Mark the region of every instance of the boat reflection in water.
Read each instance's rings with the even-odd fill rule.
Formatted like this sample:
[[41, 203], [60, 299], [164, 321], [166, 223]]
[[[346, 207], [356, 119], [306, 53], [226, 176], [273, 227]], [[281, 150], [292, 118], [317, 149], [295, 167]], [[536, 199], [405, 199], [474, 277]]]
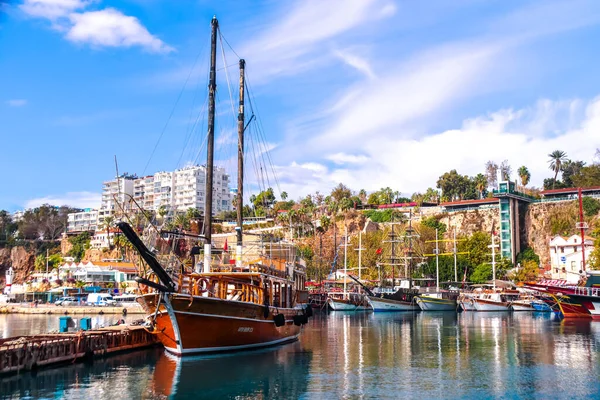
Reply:
[[224, 398], [277, 398], [285, 394], [285, 398], [297, 398], [307, 392], [307, 379], [312, 357], [312, 352], [303, 351], [299, 342], [272, 348], [268, 348], [240, 353], [236, 353], [190, 356], [182, 358], [174, 356], [166, 352], [162, 353], [156, 363], [152, 381], [152, 391], [155, 396], [166, 396], [171, 399]]

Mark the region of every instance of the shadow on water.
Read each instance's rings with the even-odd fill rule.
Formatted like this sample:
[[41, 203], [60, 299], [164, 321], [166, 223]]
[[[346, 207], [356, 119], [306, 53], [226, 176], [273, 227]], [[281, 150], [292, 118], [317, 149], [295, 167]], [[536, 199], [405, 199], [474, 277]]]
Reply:
[[179, 358], [166, 353], [162, 353], [156, 364], [153, 377], [153, 392], [158, 395], [164, 395], [174, 399], [221, 398], [278, 398], [284, 396], [288, 398], [297, 398], [306, 392], [308, 375], [312, 357], [311, 352], [304, 351], [300, 342], [277, 347], [239, 353], [185, 357]]

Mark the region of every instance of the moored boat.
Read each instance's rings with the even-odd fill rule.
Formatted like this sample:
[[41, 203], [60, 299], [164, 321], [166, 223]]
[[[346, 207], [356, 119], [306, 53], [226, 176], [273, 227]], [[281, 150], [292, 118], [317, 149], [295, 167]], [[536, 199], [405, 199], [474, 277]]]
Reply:
[[331, 311], [367, 311], [371, 309], [368, 301], [366, 296], [361, 294], [353, 293], [347, 293], [344, 297], [336, 296], [338, 293], [335, 295], [328, 296], [327, 303]]
[[422, 311], [457, 311], [458, 306], [457, 301], [458, 293], [450, 295], [449, 293], [443, 292], [438, 293], [424, 294], [416, 297], [416, 301]]
[[[163, 234], [172, 235], [167, 238], [179, 240], [179, 232], [160, 232], [157, 236], [155, 227], [150, 238], [154, 242], [147, 247], [128, 223], [120, 222], [118, 226], [152, 272], [136, 279], [145, 293], [136, 299], [147, 313], [147, 329], [156, 335], [167, 351], [179, 356], [187, 354], [239, 350], [269, 346], [296, 340], [301, 331], [301, 327], [312, 314], [312, 308], [298, 303], [307, 301], [305, 266], [294, 256], [290, 256], [293, 245], [281, 242], [269, 245], [268, 255], [260, 254], [251, 263], [243, 263], [243, 228], [242, 207], [237, 207], [237, 220], [236, 229], [237, 239], [235, 263], [231, 265], [225, 257], [219, 258], [226, 250], [217, 249], [212, 241], [214, 132], [215, 120], [216, 68], [216, 48], [218, 32], [218, 23], [215, 16], [211, 22], [211, 53], [209, 93], [206, 177], [206, 196], [204, 204], [203, 236], [184, 234], [204, 242], [203, 262], [191, 262], [192, 267], [186, 266], [176, 258], [162, 258], [153, 251], [164, 243]], [[238, 178], [237, 199], [238, 205], [243, 203], [244, 132], [246, 127], [244, 115], [245, 72], [245, 60], [239, 60], [240, 72], [240, 92], [238, 122]], [[195, 244], [196, 252], [190, 251], [190, 255], [201, 255], [200, 245]], [[261, 243], [260, 251], [267, 251]]]
[[500, 293], [489, 293], [483, 292], [478, 296], [473, 298], [474, 307], [476, 311], [510, 311], [510, 302], [503, 299]]
[[420, 309], [418, 305], [415, 301], [397, 300], [390, 298], [375, 296], [367, 296], [367, 299], [370, 305], [374, 312], [384, 312], [407, 311], [419, 311]]
[[510, 308], [514, 311], [535, 311], [535, 309], [533, 306], [533, 301], [529, 299], [519, 299], [510, 303]]

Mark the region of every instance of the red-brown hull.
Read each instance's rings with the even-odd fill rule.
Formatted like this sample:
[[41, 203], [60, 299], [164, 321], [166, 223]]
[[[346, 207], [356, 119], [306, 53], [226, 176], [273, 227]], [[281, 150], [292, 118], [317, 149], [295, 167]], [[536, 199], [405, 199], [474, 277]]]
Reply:
[[[255, 304], [196, 296], [192, 298], [188, 296], [173, 295], [161, 304], [155, 321], [157, 336], [167, 350], [175, 355], [240, 350], [268, 346], [295, 340], [300, 332], [300, 326], [295, 325], [292, 317], [300, 313], [299, 309], [279, 309], [269, 308], [268, 317], [264, 317], [265, 307]], [[158, 295], [147, 295], [139, 298], [148, 315], [154, 315]], [[274, 316], [278, 313], [284, 314], [286, 322], [283, 326], [277, 327], [274, 322]]]
[[588, 310], [583, 305], [574, 303], [569, 303], [561, 300], [559, 303], [559, 307], [564, 318], [586, 318], [588, 319], [593, 317]]

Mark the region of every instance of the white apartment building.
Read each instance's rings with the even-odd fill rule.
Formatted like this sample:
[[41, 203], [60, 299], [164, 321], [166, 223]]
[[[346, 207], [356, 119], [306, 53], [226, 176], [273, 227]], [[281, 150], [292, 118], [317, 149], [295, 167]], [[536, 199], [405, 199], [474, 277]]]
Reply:
[[[582, 243], [581, 236], [577, 235], [573, 235], [567, 238], [558, 235], [551, 239], [549, 246], [552, 279], [561, 279], [566, 280], [571, 283], [577, 283], [581, 276], [579, 272], [583, 270], [582, 247]], [[585, 236], [585, 248], [586, 270], [589, 264], [589, 259], [593, 249], [593, 239]]]
[[152, 209], [157, 211], [164, 206], [169, 212], [173, 207], [173, 198], [172, 191], [173, 193], [174, 172], [157, 172], [153, 178], [153, 204]]
[[154, 176], [152, 175], [141, 177], [141, 178], [134, 179], [133, 197], [139, 206], [146, 210], [154, 210]]
[[68, 214], [67, 227], [67, 232], [77, 232], [92, 231], [96, 231], [97, 227], [98, 219], [98, 210], [94, 209], [87, 208], [80, 212], [72, 213]]
[[135, 176], [127, 175], [125, 174], [114, 180], [103, 182], [103, 186], [101, 202], [101, 206], [98, 215], [98, 225], [102, 224], [105, 217], [113, 215], [117, 212], [120, 211], [122, 206], [125, 211], [131, 208], [131, 197], [133, 194]]
[[[173, 188], [173, 208], [177, 211], [185, 211], [190, 208], [196, 208], [203, 211], [205, 205], [206, 183], [206, 170], [205, 166], [193, 166], [174, 171]], [[224, 168], [219, 167], [215, 167], [213, 175], [213, 202], [212, 213], [215, 214], [222, 211], [228, 211], [232, 209], [231, 198], [229, 186], [229, 177]]]
[[[146, 210], [157, 211], [163, 207], [167, 209], [167, 217], [172, 217], [174, 213], [187, 211], [190, 207], [204, 211], [206, 187], [206, 166], [192, 166], [171, 172], [158, 172], [153, 175], [139, 177], [125, 174], [114, 180], [103, 182], [101, 205], [99, 210], [87, 210], [81, 213], [75, 213], [69, 214], [68, 232], [91, 231], [103, 228], [104, 219], [122, 210], [129, 211], [137, 209], [135, 203]], [[213, 214], [233, 209], [232, 200], [235, 196], [235, 191], [230, 190], [230, 177], [224, 168], [215, 166], [213, 174]], [[98, 239], [98, 245], [105, 239]]]

